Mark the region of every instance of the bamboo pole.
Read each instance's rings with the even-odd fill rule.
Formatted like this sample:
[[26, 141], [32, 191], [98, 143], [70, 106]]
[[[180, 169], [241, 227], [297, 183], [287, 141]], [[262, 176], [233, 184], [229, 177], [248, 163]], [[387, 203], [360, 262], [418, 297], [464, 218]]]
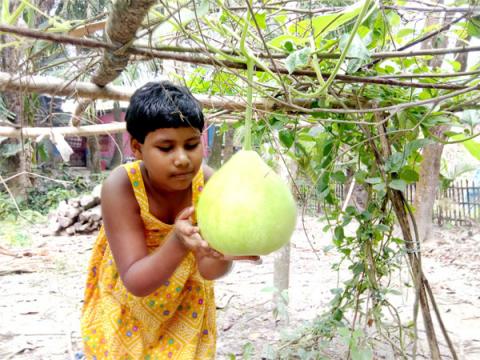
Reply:
[[126, 131], [126, 122], [115, 122], [113, 123], [79, 126], [51, 127], [41, 127], [21, 128], [17, 128], [5, 126], [0, 126], [0, 136], [3, 136], [13, 138], [35, 138], [43, 136], [48, 136], [54, 133], [66, 136], [89, 136], [107, 134], [112, 134], [121, 133]]
[[[109, 100], [128, 101], [136, 88], [122, 86], [110, 85], [103, 87], [87, 82], [73, 81], [65, 81], [58, 78], [47, 76], [37, 76], [33, 75], [25, 76], [21, 76], [0, 72], [0, 91], [6, 91], [33, 92], [41, 94], [48, 94], [54, 96], [65, 96], [75, 98], [85, 98], [95, 100], [102, 99]], [[244, 98], [236, 96], [210, 96], [198, 94], [194, 97], [201, 103], [204, 108], [237, 111], [244, 111], [246, 106], [246, 102]], [[281, 108], [279, 104], [275, 104], [273, 100], [265, 98], [257, 98], [254, 102], [254, 107], [258, 110], [272, 111], [276, 108]], [[304, 105], [305, 100], [299, 100], [295, 102], [299, 105]]]

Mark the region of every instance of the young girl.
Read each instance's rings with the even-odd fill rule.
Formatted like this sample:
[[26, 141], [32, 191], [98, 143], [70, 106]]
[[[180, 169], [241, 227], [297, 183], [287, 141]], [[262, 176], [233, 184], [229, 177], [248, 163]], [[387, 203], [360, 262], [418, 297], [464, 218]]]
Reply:
[[138, 161], [116, 168], [105, 181], [102, 188], [101, 203], [104, 223], [97, 238], [90, 263], [81, 322], [85, 353], [88, 359], [166, 359], [197, 360], [214, 358], [216, 337], [213, 281], [229, 271], [232, 260], [258, 260], [258, 257], [226, 257], [214, 251], [201, 237], [194, 221], [194, 206], [212, 170], [202, 164], [201, 132], [204, 126], [204, 119], [200, 106], [187, 89], [167, 82], [147, 83], [134, 93], [126, 114], [127, 131], [131, 134], [131, 147]]

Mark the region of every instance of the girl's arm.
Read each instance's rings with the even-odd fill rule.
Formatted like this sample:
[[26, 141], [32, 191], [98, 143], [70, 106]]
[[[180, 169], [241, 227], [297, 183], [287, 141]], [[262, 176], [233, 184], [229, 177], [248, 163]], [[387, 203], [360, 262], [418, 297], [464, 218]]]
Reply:
[[209, 280], [214, 280], [219, 278], [227, 274], [231, 270], [232, 264], [232, 260], [217, 259], [209, 257], [205, 257], [199, 258], [197, 255], [197, 262], [199, 271], [203, 278]]

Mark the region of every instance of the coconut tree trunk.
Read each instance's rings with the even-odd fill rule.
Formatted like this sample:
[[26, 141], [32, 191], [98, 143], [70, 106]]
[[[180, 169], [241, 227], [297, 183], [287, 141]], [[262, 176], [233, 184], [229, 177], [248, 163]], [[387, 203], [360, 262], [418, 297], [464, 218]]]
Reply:
[[[105, 49], [102, 60], [97, 70], [91, 78], [92, 83], [100, 87], [104, 87], [118, 77], [128, 64], [130, 55], [121, 48], [133, 41], [136, 33], [149, 9], [156, 1], [154, 0], [118, 0], [111, 3], [111, 10], [105, 27], [107, 40], [118, 48], [114, 50]], [[76, 126], [80, 124], [80, 116], [88, 107], [92, 102], [89, 100], [82, 100], [77, 105], [73, 113], [72, 120], [72, 124]]]
[[[112, 3], [112, 8], [106, 24], [106, 35], [109, 41], [120, 48], [125, 45], [133, 41], [135, 35], [149, 9], [156, 1], [154, 0], [118, 0]], [[103, 58], [99, 68], [92, 78], [92, 82], [99, 86], [105, 86], [119, 76], [128, 63], [129, 55], [120, 50], [114, 52], [110, 50], [105, 50]]]

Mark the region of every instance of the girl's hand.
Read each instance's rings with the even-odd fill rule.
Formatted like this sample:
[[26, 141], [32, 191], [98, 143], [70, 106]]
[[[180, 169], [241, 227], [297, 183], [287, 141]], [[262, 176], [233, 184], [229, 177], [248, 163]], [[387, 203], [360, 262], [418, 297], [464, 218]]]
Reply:
[[226, 256], [209, 247], [208, 243], [201, 237], [199, 227], [192, 225], [191, 217], [194, 212], [194, 207], [189, 207], [181, 211], [181, 212], [176, 218], [174, 232], [176, 237], [181, 243], [184, 246], [188, 249], [196, 253], [200, 257], [208, 257], [225, 261], [235, 261], [239, 260], [250, 261], [257, 263], [261, 263], [261, 258], [258, 256]]
[[183, 246], [189, 250], [196, 252], [202, 252], [206, 251], [210, 249], [207, 242], [201, 238], [198, 227], [193, 225], [190, 217], [194, 214], [194, 207], [188, 207], [181, 211], [176, 220], [174, 230], [174, 234]]

